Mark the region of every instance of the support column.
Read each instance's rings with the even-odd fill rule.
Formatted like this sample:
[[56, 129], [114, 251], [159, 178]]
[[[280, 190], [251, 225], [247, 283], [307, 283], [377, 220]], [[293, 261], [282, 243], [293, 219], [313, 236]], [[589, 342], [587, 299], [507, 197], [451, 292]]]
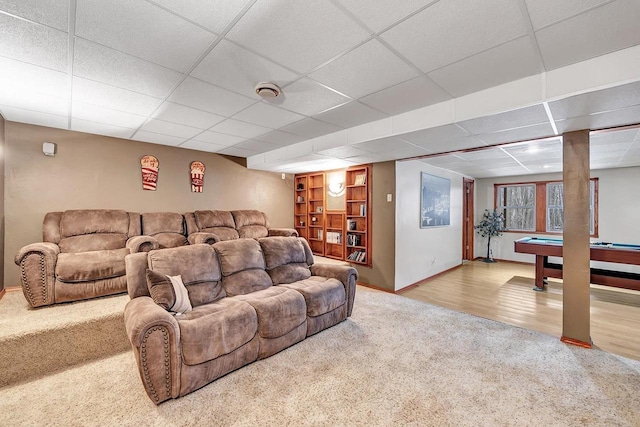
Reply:
[[562, 341], [586, 347], [591, 347], [590, 326], [590, 216], [589, 208], [590, 202], [590, 193], [589, 130], [582, 130], [563, 134], [564, 227], [563, 239], [563, 324]]

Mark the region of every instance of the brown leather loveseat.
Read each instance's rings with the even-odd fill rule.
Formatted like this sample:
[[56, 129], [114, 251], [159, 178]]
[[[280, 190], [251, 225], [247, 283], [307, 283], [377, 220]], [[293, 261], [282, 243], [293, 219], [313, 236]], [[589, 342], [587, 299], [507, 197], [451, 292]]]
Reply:
[[146, 392], [155, 404], [185, 395], [242, 366], [272, 355], [322, 330], [341, 322], [351, 315], [355, 296], [357, 271], [349, 266], [330, 264], [316, 265], [305, 239], [294, 237], [273, 237], [258, 239], [238, 239], [218, 242], [212, 245], [200, 244], [127, 255], [126, 261], [129, 301], [125, 309], [125, 324]]

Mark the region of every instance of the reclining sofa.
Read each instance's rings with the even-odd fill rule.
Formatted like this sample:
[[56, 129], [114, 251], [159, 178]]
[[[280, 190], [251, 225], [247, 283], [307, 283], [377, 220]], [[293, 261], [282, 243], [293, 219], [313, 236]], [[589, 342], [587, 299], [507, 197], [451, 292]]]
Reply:
[[20, 249], [15, 257], [15, 263], [19, 266], [23, 294], [32, 308], [126, 292], [125, 257], [128, 253], [145, 252], [156, 249], [172, 248], [197, 243], [212, 244], [220, 240], [237, 239], [244, 236], [257, 238], [272, 235], [298, 235], [294, 229], [269, 229], [266, 214], [255, 210], [231, 211], [198, 211], [184, 215], [171, 212], [136, 213], [119, 210], [74, 210], [46, 213], [43, 223], [43, 242], [28, 245]]
[[298, 237], [273, 237], [257, 239], [237, 239], [218, 242], [212, 245], [200, 244], [127, 255], [126, 262], [129, 301], [125, 309], [125, 326], [146, 392], [156, 405], [168, 399], [183, 396], [242, 366], [270, 356], [306, 338], [346, 319], [352, 313], [358, 272], [350, 266], [315, 264], [307, 242]]

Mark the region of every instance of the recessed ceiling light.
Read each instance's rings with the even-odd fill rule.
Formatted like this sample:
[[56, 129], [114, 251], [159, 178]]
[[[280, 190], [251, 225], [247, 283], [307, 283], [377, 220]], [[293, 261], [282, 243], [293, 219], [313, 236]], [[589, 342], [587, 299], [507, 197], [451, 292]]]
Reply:
[[260, 96], [264, 98], [274, 98], [280, 95], [282, 91], [276, 84], [264, 82], [262, 82], [255, 86], [255, 92]]

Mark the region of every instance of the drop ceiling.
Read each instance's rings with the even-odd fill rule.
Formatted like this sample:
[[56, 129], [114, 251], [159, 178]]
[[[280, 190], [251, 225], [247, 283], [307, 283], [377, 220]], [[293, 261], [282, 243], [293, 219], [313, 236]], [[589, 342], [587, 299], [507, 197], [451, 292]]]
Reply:
[[[0, 113], [8, 120], [248, 158], [248, 167], [272, 171], [297, 172], [455, 152], [426, 161], [459, 167], [463, 173], [476, 177], [554, 171], [559, 163], [550, 156], [539, 157], [518, 145], [491, 147], [497, 144], [550, 137], [575, 129], [597, 129], [640, 122], [640, 59], [640, 3], [636, 0], [438, 0], [302, 0], [227, 0], [223, 1], [175, 0], [0, 0]], [[591, 156], [598, 168], [640, 164], [638, 133], [630, 130], [622, 136], [603, 132], [595, 140]], [[285, 95], [268, 101], [257, 96], [253, 87], [262, 80], [279, 84]], [[538, 144], [550, 153], [558, 151], [559, 139], [546, 139]], [[461, 152], [476, 147], [490, 147], [487, 152]]]

